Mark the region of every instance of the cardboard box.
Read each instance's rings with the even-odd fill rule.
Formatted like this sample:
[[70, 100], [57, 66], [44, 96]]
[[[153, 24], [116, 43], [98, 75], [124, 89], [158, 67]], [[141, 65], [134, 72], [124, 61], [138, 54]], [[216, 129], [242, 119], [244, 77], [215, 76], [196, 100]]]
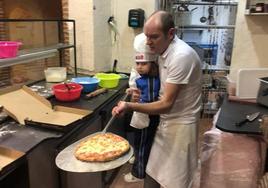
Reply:
[[1, 171], [7, 166], [16, 160], [24, 155], [24, 153], [13, 149], [7, 148], [0, 146], [0, 171]]
[[52, 107], [52, 104], [45, 98], [39, 95], [26, 86], [25, 86], [17, 90], [0, 95], [0, 105], [4, 106], [4, 111], [13, 118], [21, 124], [25, 125], [27, 121], [31, 121], [36, 123], [45, 124], [49, 126], [66, 126], [76, 121], [81, 119], [92, 112], [92, 111], [73, 108], [61, 106], [56, 106]]

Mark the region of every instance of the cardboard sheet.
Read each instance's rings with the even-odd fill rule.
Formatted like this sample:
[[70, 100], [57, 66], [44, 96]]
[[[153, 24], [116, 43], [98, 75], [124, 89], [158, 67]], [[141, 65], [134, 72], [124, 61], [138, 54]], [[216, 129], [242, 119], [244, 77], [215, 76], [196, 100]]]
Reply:
[[10, 164], [17, 159], [24, 155], [24, 153], [22, 152], [20, 152], [16, 150], [11, 149], [2, 147], [0, 145], [0, 171], [5, 167]]
[[55, 125], [60, 126], [65, 126], [82, 118], [87, 115], [91, 113], [91, 111], [72, 108], [60, 106], [55, 106], [53, 109], [50, 102], [45, 98], [39, 95], [34, 92], [26, 86], [21, 87], [23, 88], [1, 95], [0, 96], [0, 105], [2, 105], [7, 113], [21, 124], [25, 125], [25, 120]]

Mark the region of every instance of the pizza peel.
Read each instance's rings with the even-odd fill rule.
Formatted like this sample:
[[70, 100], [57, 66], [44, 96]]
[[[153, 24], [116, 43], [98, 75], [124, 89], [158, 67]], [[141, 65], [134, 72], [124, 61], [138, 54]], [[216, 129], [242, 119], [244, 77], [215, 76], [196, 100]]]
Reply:
[[[97, 132], [81, 139], [62, 150], [57, 156], [55, 160], [57, 167], [65, 171], [72, 172], [82, 173], [85, 172], [93, 172], [104, 171], [116, 168], [124, 164], [131, 158], [133, 154], [133, 149], [131, 145], [129, 151], [120, 157], [108, 162], [84, 162], [77, 159], [74, 155], [75, 149], [77, 145], [85, 140], [98, 134], [106, 133], [106, 132], [108, 128], [112, 123], [116, 117], [112, 116], [110, 120], [108, 122], [105, 127], [101, 132]], [[121, 100], [125, 101], [128, 95], [125, 95]]]

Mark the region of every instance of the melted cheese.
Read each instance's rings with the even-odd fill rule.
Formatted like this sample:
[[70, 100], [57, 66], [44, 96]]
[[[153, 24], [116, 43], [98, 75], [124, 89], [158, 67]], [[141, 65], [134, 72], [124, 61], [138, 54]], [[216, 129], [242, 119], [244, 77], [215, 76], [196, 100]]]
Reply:
[[114, 141], [114, 139], [107, 137], [99, 137], [98, 135], [91, 138], [87, 141], [83, 143], [81, 147], [77, 150], [77, 153], [86, 153], [86, 152], [102, 154], [108, 152], [116, 151], [120, 150], [124, 150], [124, 148], [128, 147], [126, 144], [126, 142], [120, 140], [118, 141]]

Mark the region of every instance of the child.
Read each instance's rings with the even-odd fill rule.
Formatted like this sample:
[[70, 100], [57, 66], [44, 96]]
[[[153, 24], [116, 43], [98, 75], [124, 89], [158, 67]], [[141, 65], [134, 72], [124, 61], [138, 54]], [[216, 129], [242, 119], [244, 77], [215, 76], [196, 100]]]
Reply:
[[[158, 100], [159, 91], [160, 87], [160, 82], [158, 74], [157, 56], [151, 53], [149, 48], [146, 44], [146, 37], [143, 33], [136, 36], [134, 42], [136, 69], [132, 69], [129, 81], [130, 88], [137, 87], [141, 92], [141, 97], [139, 102], [143, 103], [152, 102]], [[146, 166], [150, 152], [155, 133], [159, 122], [159, 115], [151, 115], [135, 112], [134, 111], [131, 121], [130, 125], [136, 128], [134, 134], [134, 162], [132, 167], [132, 171], [124, 176], [124, 180], [127, 182], [134, 182], [141, 181], [145, 176], [145, 172]]]

